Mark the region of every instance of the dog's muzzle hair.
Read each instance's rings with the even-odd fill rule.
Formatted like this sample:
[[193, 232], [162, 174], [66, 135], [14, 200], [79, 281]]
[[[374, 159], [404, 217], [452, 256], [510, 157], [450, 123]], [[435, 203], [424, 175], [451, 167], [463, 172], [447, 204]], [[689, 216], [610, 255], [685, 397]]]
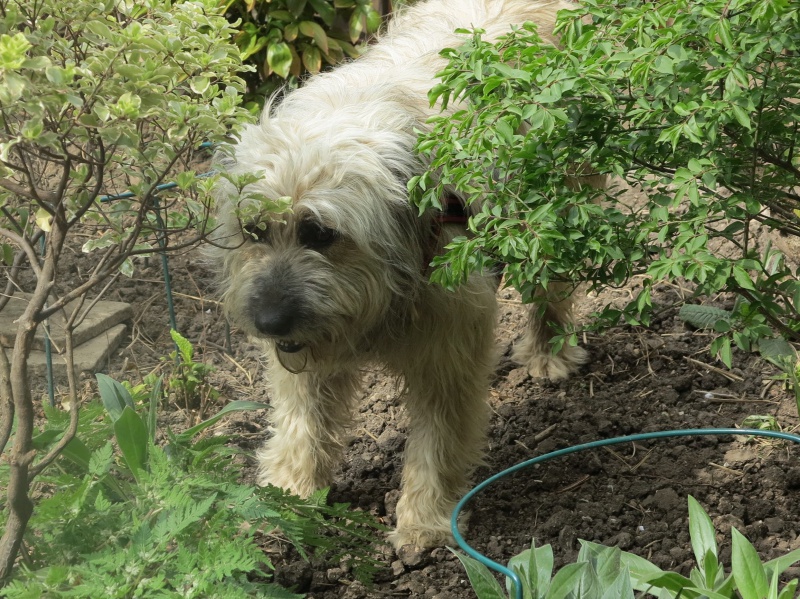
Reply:
[[[518, 22], [537, 21], [540, 34], [548, 36], [561, 3], [523, 0], [427, 0], [396, 15], [385, 34], [360, 59], [309, 79], [303, 86], [265, 109], [259, 124], [244, 127], [224, 167], [231, 175], [256, 174], [261, 177], [238, 194], [234, 185], [223, 181], [218, 190], [218, 226], [210, 253], [218, 267], [227, 317], [243, 332], [263, 342], [268, 360], [272, 434], [259, 455], [259, 483], [272, 484], [306, 495], [330, 483], [343, 450], [360, 387], [360, 369], [367, 363], [378, 363], [403, 380], [403, 398], [410, 420], [396, 530], [389, 536], [396, 547], [409, 543], [430, 547], [450, 541], [449, 513], [467, 486], [473, 468], [481, 461], [488, 415], [485, 397], [494, 365], [495, 273], [477, 273], [453, 293], [428, 283], [429, 263], [455, 235], [465, 234], [464, 220], [450, 220], [430, 211], [420, 215], [407, 199], [406, 182], [425, 168], [413, 151], [417, 133], [440, 108], [428, 104], [427, 93], [444, 63], [439, 50], [460, 45], [464, 38], [455, 29], [480, 27], [489, 39], [497, 39]], [[550, 351], [548, 321], [563, 325], [570, 323], [570, 299], [545, 295], [531, 314], [530, 322], [516, 346], [514, 357], [534, 375], [563, 379], [585, 359], [585, 350], [568, 346], [555, 356]], [[279, 198], [291, 198], [291, 211], [278, 213], [269, 208]]]

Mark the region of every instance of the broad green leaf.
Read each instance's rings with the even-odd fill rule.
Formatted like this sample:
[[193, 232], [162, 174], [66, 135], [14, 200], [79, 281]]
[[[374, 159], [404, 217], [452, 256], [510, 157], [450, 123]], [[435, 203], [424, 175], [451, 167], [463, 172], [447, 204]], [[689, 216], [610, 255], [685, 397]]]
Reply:
[[658, 577], [664, 573], [659, 567], [644, 558], [634, 554], [623, 551], [620, 556], [621, 564], [629, 570], [635, 589], [641, 591], [650, 586], [648, 583], [639, 583], [639, 581], [649, 578]]
[[[693, 588], [694, 584], [691, 580], [675, 572], [662, 572], [658, 574], [636, 576], [636, 579], [639, 580], [639, 584], [644, 584], [653, 586], [659, 588], [663, 588], [676, 593], [685, 588]], [[635, 588], [640, 589], [638, 583]]]
[[51, 215], [48, 211], [43, 208], [39, 208], [36, 213], [35, 219], [37, 226], [43, 231], [48, 233], [51, 229]]
[[116, 421], [122, 414], [125, 407], [134, 408], [133, 400], [128, 391], [123, 385], [107, 375], [97, 372], [96, 377], [98, 384], [99, 393], [104, 407], [111, 417], [112, 421]]
[[631, 582], [631, 575], [627, 568], [623, 567], [611, 584], [605, 587], [600, 599], [634, 599], [634, 594]]
[[82, 440], [77, 437], [75, 437], [68, 443], [62, 452], [62, 455], [79, 467], [85, 472], [88, 472], [89, 464], [91, 459], [92, 453]]
[[2, 244], [2, 255], [3, 263], [7, 266], [11, 266], [13, 263], [15, 253], [13, 247], [9, 244]]
[[795, 595], [798, 585], [798, 579], [794, 579], [785, 585], [785, 586], [780, 592], [777, 599], [795, 599], [796, 595]]
[[755, 290], [755, 287], [751, 278], [749, 274], [742, 268], [740, 266], [734, 265], [733, 268], [733, 272], [734, 278], [736, 282], [741, 288], [749, 290]]
[[64, 434], [64, 430], [56, 429], [48, 429], [35, 436], [31, 440], [31, 446], [38, 451], [42, 451], [48, 447]]
[[473, 558], [456, 551], [451, 548], [450, 550], [455, 554], [464, 567], [467, 573], [472, 587], [476, 594], [478, 599], [507, 599], [500, 585], [487, 567]]
[[743, 599], [764, 599], [768, 591], [768, 585], [766, 572], [754, 547], [737, 529], [732, 528], [731, 532], [732, 536], [732, 571], [736, 586]]
[[300, 17], [304, 10], [306, 5], [306, 0], [286, 0], [286, 6], [289, 10], [292, 15], [296, 18]]
[[329, 52], [328, 38], [325, 32], [319, 24], [312, 21], [303, 21], [299, 23], [299, 29], [302, 34], [313, 39], [317, 47], [327, 55]]
[[586, 562], [580, 562], [566, 565], [556, 573], [551, 582], [548, 599], [565, 599], [571, 596], [579, 596], [582, 579], [586, 569], [590, 567]]
[[782, 574], [787, 568], [800, 561], [800, 549], [795, 549], [787, 554], [769, 561], [764, 564], [764, 569], [770, 577], [772, 572], [776, 571]]
[[[692, 547], [698, 567], [703, 567], [708, 553], [711, 553], [715, 558], [718, 554], [718, 549], [716, 539], [716, 533], [710, 518], [700, 505], [695, 498], [690, 495], [688, 496], [689, 530]], [[706, 578], [706, 583], [713, 586], [714, 580]]]
[[684, 321], [697, 328], [713, 328], [718, 320], [729, 320], [732, 314], [726, 310], [712, 306], [692, 304], [684, 304], [679, 311], [679, 317]]
[[336, 16], [335, 9], [331, 6], [327, 0], [308, 0], [325, 24], [330, 27], [334, 24], [335, 16]]
[[308, 72], [314, 74], [319, 73], [322, 65], [322, 56], [319, 48], [313, 46], [309, 46], [303, 51], [302, 60], [303, 64]]
[[758, 340], [758, 349], [761, 357], [780, 367], [786, 362], [793, 365], [797, 360], [797, 354], [792, 345], [788, 343], [785, 339], [779, 337], [777, 338], [763, 338]]
[[364, 30], [365, 22], [365, 17], [360, 10], [354, 10], [354, 11], [349, 20], [349, 36], [352, 42], [356, 43]]
[[121, 415], [114, 423], [115, 436], [124, 460], [133, 475], [138, 480], [140, 472], [146, 470], [149, 441], [147, 427], [138, 414], [130, 407], [126, 406]]
[[271, 71], [275, 72], [276, 74], [285, 79], [289, 76], [290, 70], [292, 63], [292, 55], [288, 45], [284, 42], [270, 43], [267, 49], [267, 63]]
[[[537, 548], [533, 539], [530, 548], [511, 558], [508, 563], [509, 568], [517, 571], [523, 581], [523, 595], [526, 599], [532, 596], [534, 599], [546, 597], [552, 575], [553, 559], [552, 547], [548, 544]], [[508, 593], [512, 593], [512, 580], [506, 578], [506, 589]]]

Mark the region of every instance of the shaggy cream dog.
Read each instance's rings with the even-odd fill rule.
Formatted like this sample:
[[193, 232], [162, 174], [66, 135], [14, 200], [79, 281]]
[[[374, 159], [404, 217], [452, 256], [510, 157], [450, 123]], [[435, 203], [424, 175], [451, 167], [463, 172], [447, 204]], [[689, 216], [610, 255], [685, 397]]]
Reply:
[[[434, 546], [450, 540], [449, 517], [456, 501], [467, 488], [471, 472], [481, 459], [488, 416], [485, 395], [495, 363], [494, 335], [496, 278], [493, 273], [478, 274], [453, 293], [427, 282], [430, 258], [465, 228], [432, 211], [420, 216], [407, 199], [406, 182], [424, 168], [414, 153], [415, 134], [439, 108], [429, 106], [427, 94], [444, 62], [438, 51], [461, 44], [465, 36], [453, 33], [456, 28], [481, 27], [492, 40], [508, 32], [511, 25], [533, 20], [547, 39], [561, 3], [524, 0], [430, 0], [403, 11], [393, 19], [386, 33], [358, 60], [309, 79], [302, 87], [266, 109], [259, 123], [243, 130], [227, 167], [232, 173], [254, 173], [263, 177], [246, 189], [270, 199], [291, 198], [290, 214], [266, 214], [249, 194], [237, 195], [230, 186], [220, 191], [221, 239], [230, 249], [216, 251], [225, 282], [225, 302], [230, 319], [251, 336], [263, 340], [268, 354], [273, 434], [259, 454], [259, 480], [305, 495], [329, 484], [342, 453], [360, 386], [360, 367], [375, 362], [403, 380], [403, 398], [410, 421], [396, 528], [389, 537], [394, 545]], [[536, 377], [564, 378], [585, 359], [583, 349], [570, 347], [551, 355], [545, 321], [569, 322], [569, 300], [551, 304], [530, 322], [513, 355]]]

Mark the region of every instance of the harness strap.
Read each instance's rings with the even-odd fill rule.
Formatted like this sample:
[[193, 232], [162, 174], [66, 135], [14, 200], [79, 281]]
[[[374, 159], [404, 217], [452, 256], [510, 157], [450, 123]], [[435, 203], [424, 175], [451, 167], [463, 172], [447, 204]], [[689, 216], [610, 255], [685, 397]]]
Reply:
[[449, 224], [455, 224], [466, 225], [468, 221], [469, 215], [464, 202], [457, 196], [451, 193], [448, 193], [441, 197], [442, 210], [436, 211], [431, 224], [431, 228], [430, 237], [427, 250], [423, 258], [422, 268], [423, 272], [428, 272], [430, 268], [430, 264], [438, 247], [442, 226]]

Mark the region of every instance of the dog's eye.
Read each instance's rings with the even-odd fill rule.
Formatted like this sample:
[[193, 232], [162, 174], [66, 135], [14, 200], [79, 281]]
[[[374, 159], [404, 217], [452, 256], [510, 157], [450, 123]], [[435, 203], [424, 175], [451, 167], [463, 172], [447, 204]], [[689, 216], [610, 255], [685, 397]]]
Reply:
[[326, 248], [332, 244], [337, 237], [337, 232], [333, 229], [326, 227], [315, 221], [307, 220], [300, 223], [298, 235], [300, 243], [310, 249], [319, 251]]
[[253, 222], [243, 226], [243, 230], [246, 238], [255, 242], [266, 243], [270, 241], [269, 229], [267, 223], [261, 222]]

